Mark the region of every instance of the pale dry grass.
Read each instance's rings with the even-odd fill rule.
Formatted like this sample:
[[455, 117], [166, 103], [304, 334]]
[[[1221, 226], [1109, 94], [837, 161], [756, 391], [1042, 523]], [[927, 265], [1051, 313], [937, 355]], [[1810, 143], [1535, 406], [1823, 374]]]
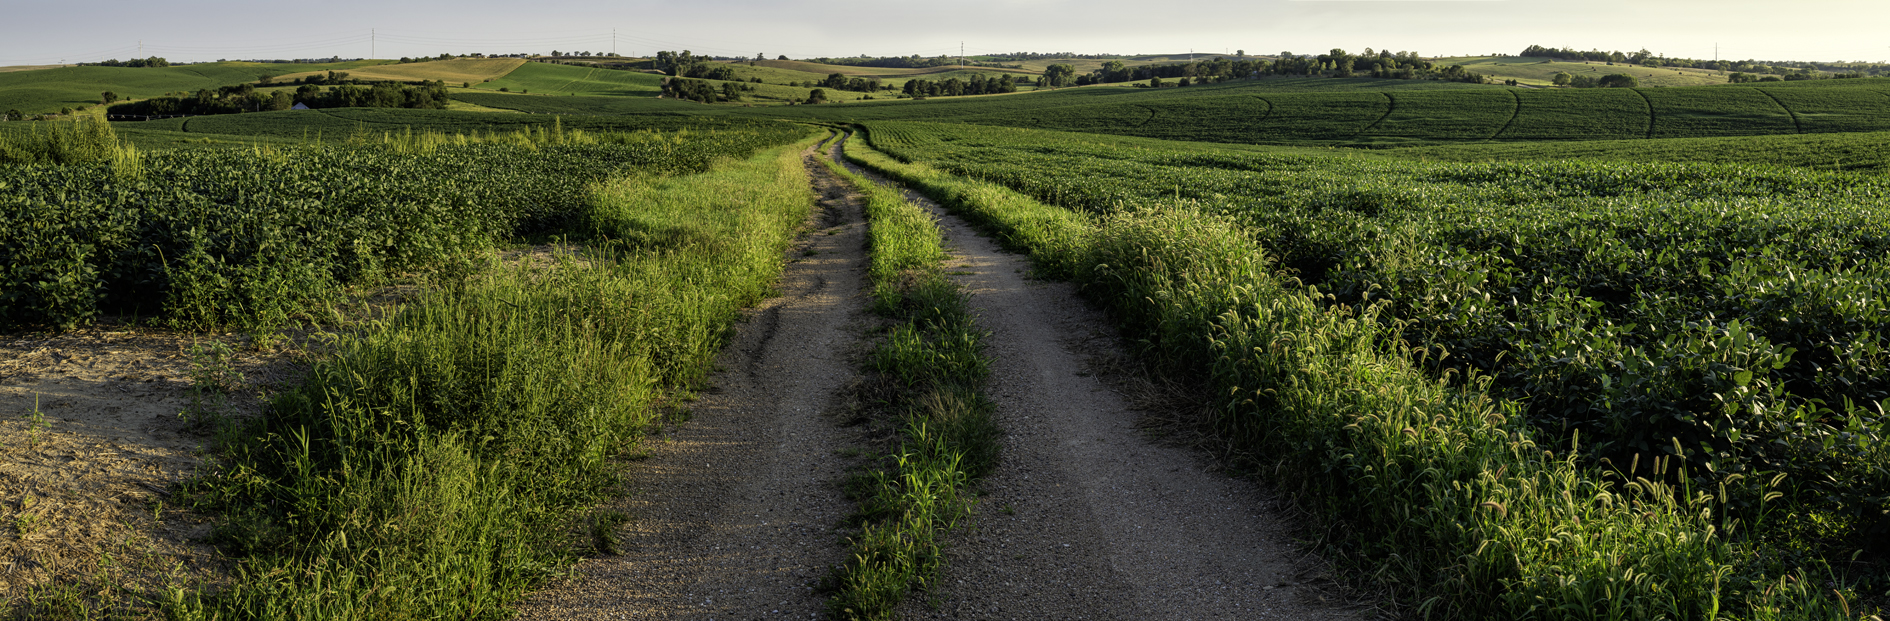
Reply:
[[[452, 84], [472, 82], [476, 83], [505, 76], [529, 61], [523, 59], [509, 58], [456, 58], [445, 60], [415, 63], [382, 65], [346, 70], [351, 79], [372, 80], [413, 81], [434, 80]], [[276, 82], [289, 81], [312, 75], [325, 75], [327, 71], [314, 71], [289, 74], [276, 77]]]
[[41, 70], [74, 66], [70, 65], [53, 64], [55, 65], [33, 65], [11, 66], [0, 66], [0, 73]]

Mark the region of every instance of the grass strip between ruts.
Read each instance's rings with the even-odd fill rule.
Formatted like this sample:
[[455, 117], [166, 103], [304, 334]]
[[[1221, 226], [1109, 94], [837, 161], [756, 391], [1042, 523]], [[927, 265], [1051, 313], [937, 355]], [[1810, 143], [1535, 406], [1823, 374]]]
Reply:
[[964, 490], [995, 467], [999, 432], [992, 418], [994, 406], [983, 391], [990, 367], [982, 342], [985, 333], [978, 329], [970, 312], [968, 293], [941, 273], [941, 232], [929, 213], [906, 200], [899, 190], [872, 182], [823, 157], [822, 162], [865, 195], [875, 310], [895, 323], [867, 357], [866, 397], [899, 428], [895, 444], [876, 470], [857, 475], [848, 483], [849, 494], [861, 504], [851, 519], [861, 530], [851, 541], [849, 558], [828, 579], [830, 615], [844, 619], [888, 619], [909, 590], [929, 588], [941, 564], [942, 535], [971, 513], [971, 501]]
[[584, 545], [578, 524], [616, 477], [611, 459], [636, 441], [653, 418], [652, 405], [670, 388], [687, 388], [702, 379], [741, 309], [770, 295], [784, 263], [783, 252], [808, 215], [813, 200], [799, 155], [812, 138], [692, 175], [620, 177], [595, 185], [579, 221], [592, 252], [441, 277], [389, 319], [342, 338], [314, 366], [307, 382], [276, 399], [266, 416], [226, 430], [214, 470], [185, 487], [198, 506], [226, 517], [215, 537], [240, 560], [231, 585], [211, 592], [176, 590], [164, 605], [174, 619], [503, 619], [532, 586], [569, 564]]
[[1722, 600], [1722, 582], [1734, 570], [1715, 518], [1715, 495], [1643, 479], [1615, 487], [1575, 464], [1572, 453], [1535, 445], [1516, 415], [1519, 405], [1490, 399], [1480, 378], [1452, 383], [1429, 378], [1373, 316], [1380, 307], [1353, 308], [1324, 304], [1314, 293], [1279, 275], [1253, 236], [1231, 221], [1178, 206], [1093, 217], [1043, 204], [997, 184], [961, 178], [921, 164], [902, 162], [858, 143], [847, 145], [847, 158], [923, 192], [1030, 257], [1042, 273], [1075, 281], [1085, 294], [1106, 307], [1128, 337], [1151, 344], [1144, 353], [1171, 367], [1180, 359], [1213, 360], [1205, 380], [1216, 393], [1217, 433], [1266, 464], [1276, 480], [1330, 527], [1324, 551], [1354, 581], [1389, 589], [1399, 607], [1435, 618], [1576, 619], [1853, 619], [1842, 597], [1832, 598], [1815, 576], [1789, 575]]

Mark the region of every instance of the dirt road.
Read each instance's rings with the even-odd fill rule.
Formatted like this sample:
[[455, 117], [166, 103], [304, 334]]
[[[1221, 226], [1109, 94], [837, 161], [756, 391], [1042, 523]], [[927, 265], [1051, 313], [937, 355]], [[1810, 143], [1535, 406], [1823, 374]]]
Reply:
[[1000, 250], [995, 243], [920, 195], [908, 194], [936, 214], [954, 256], [946, 269], [970, 291], [980, 325], [991, 332], [992, 396], [999, 405], [997, 420], [1007, 433], [999, 468], [986, 482], [975, 529], [949, 542], [943, 592], [908, 600], [903, 618], [1002, 619], [1343, 619], [1355, 616], [1302, 587], [1304, 571], [1271, 496], [1256, 485], [1207, 471], [1205, 459], [1191, 450], [1159, 445], [1137, 429], [1139, 414], [1115, 387], [1085, 367], [1087, 357], [1121, 355], [1106, 318], [1078, 297], [1072, 285], [1030, 279], [1025, 258]]
[[711, 388], [691, 408], [692, 418], [663, 437], [644, 442], [651, 455], [630, 471], [631, 493], [614, 507], [633, 518], [621, 531], [621, 555], [584, 560], [574, 581], [553, 585], [522, 603], [520, 619], [808, 618], [824, 608], [811, 587], [846, 554], [838, 526], [852, 507], [837, 487], [845, 464], [835, 452], [849, 442], [823, 412], [857, 373], [847, 353], [859, 339], [865, 252], [863, 216], [858, 198], [810, 158], [808, 165], [825, 212], [783, 275], [779, 295], [755, 310], [720, 356]]
[[[969, 289], [994, 360], [991, 390], [1006, 437], [998, 470], [987, 479], [973, 526], [952, 536], [940, 590], [909, 597], [900, 617], [968, 619], [1344, 619], [1360, 616], [1306, 586], [1308, 571], [1291, 544], [1273, 497], [1256, 485], [1210, 472], [1201, 454], [1156, 443], [1135, 426], [1142, 417], [1108, 380], [1088, 371], [1087, 359], [1121, 355], [1106, 318], [1079, 299], [1070, 285], [1028, 279], [1026, 263], [916, 195], [939, 218], [954, 256], [946, 270]], [[848, 357], [863, 336], [864, 228], [858, 199], [810, 159], [809, 168], [830, 215], [801, 261], [788, 266], [780, 296], [761, 308], [722, 355], [716, 387], [693, 407], [693, 419], [650, 447], [654, 455], [633, 471], [634, 491], [619, 507], [635, 518], [624, 530], [623, 555], [584, 561], [577, 578], [539, 593], [522, 605], [525, 619], [728, 618], [818, 617], [824, 607], [811, 588], [845, 553], [837, 526], [850, 507], [837, 490], [845, 465], [834, 453], [849, 443], [845, 433], [821, 415], [856, 373]]]

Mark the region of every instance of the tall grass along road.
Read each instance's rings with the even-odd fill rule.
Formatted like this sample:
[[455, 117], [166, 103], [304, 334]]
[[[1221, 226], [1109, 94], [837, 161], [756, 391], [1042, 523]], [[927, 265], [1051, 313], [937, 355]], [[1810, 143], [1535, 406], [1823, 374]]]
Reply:
[[1191, 450], [1157, 444], [1136, 428], [1140, 416], [1115, 385], [1092, 374], [1084, 359], [1113, 349], [1103, 314], [1082, 302], [1070, 285], [1031, 279], [1025, 257], [1003, 252], [960, 220], [914, 194], [937, 216], [953, 256], [944, 267], [968, 291], [991, 358], [989, 388], [998, 425], [1005, 430], [1003, 457], [985, 482], [974, 527], [948, 541], [944, 568], [932, 592], [906, 600], [900, 618], [1005, 619], [1343, 619], [1356, 615], [1309, 592], [1273, 498], [1253, 485], [1205, 470], [1202, 458]]
[[[813, 186], [824, 195], [827, 211], [816, 215], [815, 233], [796, 246], [778, 287], [780, 294], [754, 310], [716, 361], [721, 371], [710, 378], [700, 400], [687, 404], [688, 422], [642, 444], [649, 457], [629, 473], [629, 497], [606, 509], [629, 517], [614, 546], [621, 555], [596, 557], [579, 565], [576, 578], [533, 596], [522, 605], [520, 619], [718, 618], [807, 618], [825, 604], [811, 587], [845, 555], [836, 529], [849, 506], [834, 483], [842, 476], [837, 427], [821, 414], [855, 374], [843, 353], [857, 337], [852, 325], [861, 309], [864, 233], [859, 208], [812, 162], [783, 158], [766, 175], [777, 180], [798, 177], [791, 185], [806, 189], [806, 169], [819, 170]], [[743, 195], [743, 189], [731, 186], [723, 192], [683, 193], [709, 207]]]

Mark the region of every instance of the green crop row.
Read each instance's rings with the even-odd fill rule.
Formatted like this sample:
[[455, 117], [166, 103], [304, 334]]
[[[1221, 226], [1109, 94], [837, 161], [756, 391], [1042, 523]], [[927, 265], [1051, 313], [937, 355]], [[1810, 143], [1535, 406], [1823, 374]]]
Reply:
[[[1882, 442], [1890, 390], [1890, 226], [1890, 183], [1880, 178], [1776, 168], [1576, 162], [1450, 165], [1118, 147], [1105, 138], [1012, 129], [885, 123], [871, 125], [874, 144], [905, 160], [1000, 184], [1044, 202], [1127, 222], [1180, 208], [1236, 224], [1273, 261], [1244, 275], [1150, 276], [1133, 255], [1084, 261], [1111, 265], [1110, 278], [1156, 283], [1108, 293], [1109, 298], [1177, 301], [1176, 296], [1217, 296], [1267, 286], [1269, 271], [1285, 267], [1327, 312], [1350, 313], [1379, 326], [1373, 339], [1407, 343], [1409, 364], [1435, 378], [1482, 378], [1493, 395], [1519, 407], [1508, 415], [1545, 445], [1580, 446], [1573, 459], [1590, 480], [1651, 481], [1720, 492], [1715, 512], [1729, 585], [1745, 594], [1793, 571], [1840, 565], [1872, 595], [1881, 598], [1883, 565], [1853, 559], [1890, 559], [1890, 446]], [[1223, 376], [1231, 362], [1204, 353], [1228, 326], [1208, 325], [1229, 306], [1189, 310], [1197, 323], [1138, 325], [1155, 350], [1190, 373]], [[1281, 396], [1245, 385], [1262, 377], [1235, 382], [1265, 411]], [[1687, 460], [1689, 469], [1649, 472], [1654, 460]]]
[[334, 109], [223, 115], [116, 124], [120, 127], [210, 134], [332, 140], [344, 140], [359, 134], [412, 131], [457, 134], [503, 133], [538, 128], [550, 128], [555, 124], [563, 128], [596, 132], [663, 131], [753, 131], [758, 121], [671, 116], [603, 117], [456, 111], [371, 108], [340, 108]]
[[161, 316], [179, 325], [270, 325], [283, 323], [346, 285], [435, 264], [516, 234], [559, 229], [586, 200], [585, 185], [610, 176], [638, 172], [657, 174], [700, 172], [715, 160], [790, 141], [805, 131], [786, 124], [753, 122], [712, 131], [591, 135], [580, 145], [559, 131], [514, 134], [518, 139], [466, 143], [438, 139], [416, 153], [399, 143], [149, 154], [132, 162], [0, 167], [0, 325], [73, 325], [106, 313]]
[[[1058, 90], [968, 101], [872, 102], [762, 109], [682, 105], [676, 102], [593, 98], [528, 98], [493, 95], [455, 95], [459, 99], [506, 108], [578, 114], [630, 114], [675, 113], [803, 118], [830, 121], [954, 120], [969, 123], [1185, 140], [1251, 144], [1321, 143], [1384, 146], [1411, 142], [1585, 140], [1605, 140], [1879, 131], [1890, 129], [1890, 85], [1881, 80], [1831, 80], [1808, 86], [1735, 86], [1633, 89], [1508, 89], [1448, 83], [1419, 83], [1427, 89], [1401, 88], [1411, 81], [1259, 80], [1165, 89], [1101, 87]], [[1353, 87], [1323, 89], [1324, 84]]]
[[1881, 130], [1890, 122], [1890, 90], [1833, 87], [1774, 92], [1755, 88], [1708, 88], [1537, 90], [1469, 90], [1363, 93], [1311, 93], [1232, 95], [1227, 96], [1065, 106], [965, 117], [965, 122], [1185, 140], [1274, 144], [1298, 142], [1376, 143], [1407, 141], [1536, 140], [1574, 140], [1732, 136]]
[[1825, 170], [1890, 171], [1890, 131], [1704, 138], [1494, 143], [1421, 146], [1373, 151], [1372, 155], [1411, 160], [1472, 162], [1586, 159], [1649, 163], [1676, 163], [1683, 162], [1779, 166], [1790, 166]]

